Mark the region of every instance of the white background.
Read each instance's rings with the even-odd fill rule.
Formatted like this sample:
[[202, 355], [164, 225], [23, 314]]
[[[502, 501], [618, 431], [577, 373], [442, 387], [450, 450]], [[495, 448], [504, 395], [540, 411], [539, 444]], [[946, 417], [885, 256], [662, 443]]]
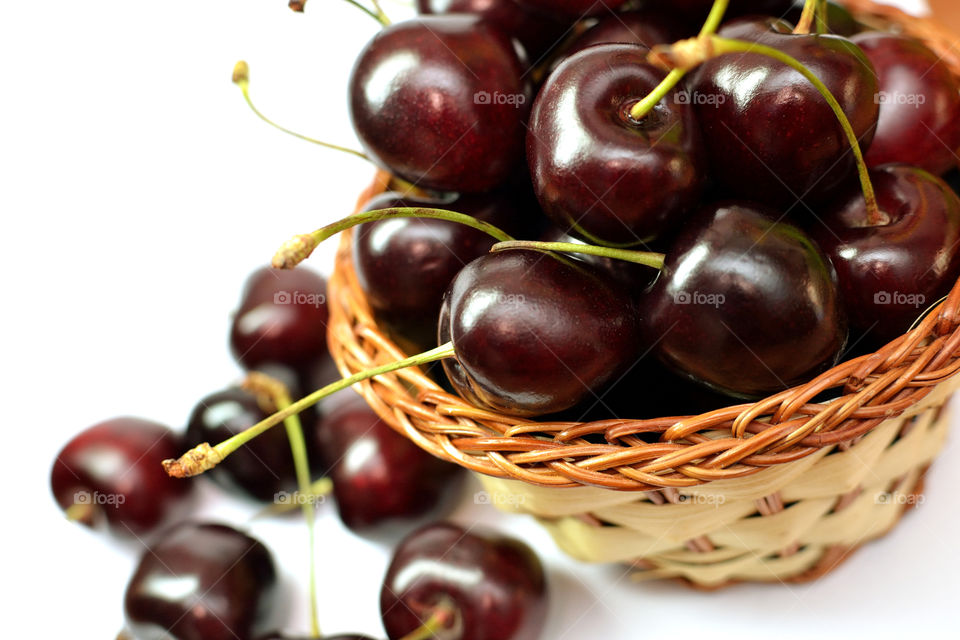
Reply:
[[[236, 59], [251, 62], [253, 95], [261, 108], [295, 130], [355, 146], [346, 111], [345, 86], [351, 63], [377, 24], [342, 1], [312, 0], [305, 15], [291, 14], [280, 0], [185, 1], [49, 0], [42, 2], [4, 2], [0, 11], [0, 278], [3, 411], [3, 615], [0, 636], [14, 638], [112, 639], [122, 624], [122, 593], [138, 552], [66, 522], [49, 495], [48, 474], [55, 453], [68, 438], [91, 423], [129, 413], [181, 427], [196, 399], [239, 377], [225, 345], [229, 317], [246, 274], [269, 259], [279, 242], [348, 213], [372, 170], [362, 162], [308, 145], [270, 129], [248, 113], [229, 77]], [[488, 522], [529, 540], [547, 562], [553, 603], [544, 639], [639, 638], [709, 632], [713, 638], [767, 634], [779, 637], [939, 637], [951, 631], [960, 585], [960, 518], [955, 507], [960, 478], [960, 450], [955, 437], [929, 477], [927, 501], [888, 538], [868, 546], [835, 573], [810, 586], [742, 586], [707, 595], [671, 583], [633, 584], [615, 567], [587, 567], [563, 558], [534, 522], [473, 504], [469, 486], [455, 520]], [[386, 545], [347, 533], [327, 504], [318, 523], [321, 626], [328, 632], [356, 631], [382, 637], [377, 605], [379, 585], [389, 553]], [[275, 551], [293, 594], [290, 630], [306, 632], [304, 527], [295, 519], [252, 523], [250, 529]], [[206, 491], [202, 514], [243, 524], [252, 508]], [[312, 264], [328, 270], [332, 243]], [[410, 10], [388, 1], [385, 6], [396, 19]]]

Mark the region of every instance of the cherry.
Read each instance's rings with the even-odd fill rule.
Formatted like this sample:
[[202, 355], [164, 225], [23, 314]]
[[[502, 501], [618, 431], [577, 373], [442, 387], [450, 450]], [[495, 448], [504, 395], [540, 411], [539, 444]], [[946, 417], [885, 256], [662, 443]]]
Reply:
[[252, 369], [271, 364], [281, 364], [293, 369], [309, 366], [327, 356], [326, 329], [329, 314], [326, 305], [326, 280], [309, 269], [283, 270], [264, 267], [256, 271], [248, 278], [239, 308], [233, 320], [230, 335], [230, 344], [233, 355], [245, 368]]
[[453, 485], [451, 481], [460, 467], [437, 459], [391, 428], [358, 395], [343, 393], [351, 397], [336, 404], [320, 422], [317, 431], [317, 441], [324, 456], [340, 516], [346, 526], [355, 531], [365, 531], [391, 520], [416, 518], [436, 509], [443, 496]]
[[418, 628], [440, 608], [450, 607], [453, 621], [445, 633], [437, 633], [436, 637], [452, 640], [532, 640], [539, 637], [546, 614], [546, 581], [541, 563], [531, 549], [521, 541], [476, 527], [467, 530], [455, 524], [437, 523], [420, 529], [406, 538], [395, 551], [383, 583], [380, 600], [381, 614], [389, 639], [396, 640]]
[[191, 490], [192, 483], [168, 477], [161, 466], [161, 461], [181, 452], [183, 448], [176, 435], [166, 426], [139, 418], [123, 417], [99, 423], [78, 434], [58, 454], [51, 472], [51, 486], [55, 499], [71, 518], [91, 528], [104, 521], [112, 531], [140, 536], [150, 532], [170, 517]]
[[847, 338], [847, 324], [838, 293], [836, 276], [828, 260], [807, 236], [791, 225], [776, 221], [781, 215], [754, 205], [730, 202], [708, 206], [695, 217], [669, 248], [662, 273], [640, 304], [645, 313], [644, 331], [654, 353], [667, 365], [686, 376], [730, 395], [746, 397], [762, 396], [804, 382], [834, 364]]
[[[278, 493], [294, 491], [297, 487], [294, 464], [286, 432], [282, 429], [273, 429], [245, 445], [210, 472], [210, 477], [231, 491], [262, 501], [275, 501]], [[275, 409], [270, 403], [239, 387], [235, 387], [212, 393], [198, 402], [189, 419], [185, 440], [190, 447], [206, 442], [220, 442], [258, 423], [273, 413]]]
[[463, 13], [479, 15], [508, 35], [517, 39], [522, 43], [531, 59], [536, 60], [557, 44], [569, 26], [568, 20], [559, 19], [549, 13], [530, 6], [525, 6], [513, 0], [417, 0], [418, 11], [422, 14], [436, 14]]
[[527, 155], [535, 192], [545, 213], [564, 231], [597, 244], [628, 246], [647, 242], [676, 226], [698, 200], [704, 171], [703, 146], [692, 108], [677, 91], [669, 93], [642, 121], [633, 120], [628, 111], [662, 81], [666, 74], [646, 63], [647, 50], [640, 45], [606, 44], [588, 48], [564, 60], [548, 78], [533, 106], [527, 140]]
[[520, 5], [539, 8], [557, 15], [578, 18], [609, 12], [625, 4], [628, 0], [516, 0]]
[[852, 327], [862, 333], [869, 333], [872, 343], [888, 341], [904, 333], [924, 310], [948, 292], [960, 275], [960, 198], [939, 178], [921, 169], [904, 166], [885, 166], [869, 172], [881, 209], [886, 214], [883, 220], [873, 222], [867, 217], [862, 197], [853, 188], [822, 216], [822, 223], [811, 223], [812, 233], [834, 264]]
[[[454, 276], [466, 264], [489, 251], [495, 240], [487, 234], [464, 225], [444, 220], [421, 218], [394, 218], [365, 223], [357, 228], [352, 246], [354, 267], [369, 304], [381, 319], [421, 346], [435, 346], [436, 326], [443, 295]], [[394, 192], [381, 194], [366, 204], [365, 211], [396, 207], [433, 207], [456, 210], [487, 222], [512, 233], [521, 228], [521, 219], [530, 215], [521, 209], [522, 204], [509, 190], [491, 194], [453, 195], [445, 199], [409, 197]]]
[[452, 341], [457, 358], [443, 360], [445, 372], [458, 393], [476, 405], [515, 415], [539, 415], [557, 412], [578, 404], [628, 367], [638, 352], [637, 313], [628, 295], [611, 282], [569, 260], [532, 250], [512, 250], [481, 257], [469, 264], [453, 280], [444, 301], [440, 319], [439, 342]]
[[125, 611], [129, 629], [139, 640], [234, 640], [252, 637], [272, 623], [278, 606], [276, 570], [269, 550], [256, 539], [225, 525], [187, 522], [166, 531], [161, 539], [146, 551], [128, 585], [125, 597]]
[[939, 175], [958, 164], [956, 151], [960, 146], [960, 85], [948, 66], [922, 42], [900, 34], [869, 32], [855, 36], [853, 40], [871, 61], [879, 78], [880, 112], [876, 135], [865, 159], [871, 167], [894, 162], [917, 166]]
[[657, 44], [666, 44], [674, 42], [690, 35], [686, 26], [673, 12], [653, 7], [645, 7], [641, 9], [600, 16], [596, 23], [574, 39], [565, 52], [566, 57], [589, 47], [599, 44], [612, 43], [637, 44], [651, 47]]
[[[799, 200], [815, 201], [826, 197], [855, 172], [856, 162], [848, 140], [832, 109], [817, 89], [794, 69], [760, 54], [740, 53], [719, 56], [700, 66], [691, 83], [691, 93], [715, 176], [731, 193], [782, 208], [793, 206]], [[858, 47], [846, 39], [830, 35], [793, 35], [787, 23], [771, 19], [742, 19], [727, 24], [719, 33], [723, 37], [760, 43], [791, 55], [821, 79], [843, 108], [863, 149], [867, 149], [877, 122], [878, 106], [874, 99], [878, 84], [870, 62]]]
[[353, 69], [349, 88], [351, 117], [360, 141], [374, 160], [399, 176], [422, 187], [450, 191], [475, 192], [489, 190], [506, 179], [522, 157], [523, 129], [532, 95], [529, 84], [524, 78], [525, 65], [509, 37], [477, 16], [463, 15], [424, 16], [384, 28], [362, 51]]

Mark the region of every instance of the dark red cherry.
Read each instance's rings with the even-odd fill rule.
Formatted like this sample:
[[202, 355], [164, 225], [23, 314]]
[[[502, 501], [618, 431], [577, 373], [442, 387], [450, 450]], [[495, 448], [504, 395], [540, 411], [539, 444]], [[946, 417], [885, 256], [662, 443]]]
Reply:
[[389, 639], [396, 640], [413, 631], [430, 618], [439, 604], [452, 607], [454, 620], [449, 631], [436, 637], [448, 640], [533, 640], [540, 637], [546, 614], [546, 581], [541, 563], [532, 550], [521, 541], [476, 527], [465, 529], [455, 524], [437, 523], [423, 528], [408, 536], [396, 549], [384, 580], [380, 600], [381, 614]]
[[71, 440], [58, 454], [51, 472], [51, 486], [55, 499], [71, 518], [91, 527], [103, 522], [112, 530], [123, 534], [139, 536], [149, 533], [169, 518], [191, 490], [192, 481], [170, 478], [160, 465], [163, 459], [179, 457], [184, 451], [179, 438], [166, 426], [150, 421], [129, 417], [122, 417], [103, 422], [86, 429]]
[[960, 146], [960, 85], [948, 66], [922, 42], [900, 34], [869, 32], [854, 37], [853, 41], [860, 46], [873, 65], [879, 78], [879, 94], [880, 113], [876, 136], [866, 156], [867, 164], [872, 167], [895, 162], [919, 167], [939, 175], [958, 164], [957, 151]]
[[887, 218], [880, 224], [870, 224], [861, 192], [853, 188], [821, 217], [822, 222], [811, 223], [812, 234], [834, 263], [852, 327], [861, 333], [869, 333], [871, 343], [886, 342], [904, 333], [923, 311], [949, 292], [960, 274], [960, 199], [941, 179], [921, 169], [903, 166], [885, 166], [869, 172], [882, 210]]
[[[274, 501], [279, 493], [294, 491], [297, 486], [293, 459], [286, 431], [282, 425], [265, 432], [237, 450], [206, 474], [229, 490], [262, 501]], [[269, 417], [275, 410], [271, 404], [260, 400], [253, 394], [241, 388], [233, 387], [208, 395], [197, 404], [190, 417], [185, 438], [188, 448], [205, 442], [215, 445]]]
[[678, 225], [699, 198], [704, 171], [702, 144], [693, 109], [677, 91], [668, 95], [639, 123], [629, 116], [630, 108], [659, 84], [666, 74], [646, 63], [647, 49], [639, 45], [608, 44], [592, 47], [565, 59], [545, 82], [533, 105], [527, 139], [528, 161], [535, 192], [545, 213], [564, 231], [595, 243], [624, 246], [646, 243]]
[[[733, 194], [785, 209], [794, 209], [797, 201], [820, 201], [856, 172], [855, 157], [836, 117], [823, 96], [800, 73], [779, 62], [757, 53], [721, 55], [698, 68], [690, 88], [714, 176]], [[877, 81], [869, 61], [858, 47], [846, 39], [830, 35], [792, 35], [789, 24], [771, 19], [744, 19], [730, 23], [721, 30], [721, 36], [755, 42], [781, 50], [804, 64], [830, 89], [848, 117], [863, 149], [868, 149], [877, 121], [878, 107], [876, 103]], [[798, 216], [810, 216], [805, 207], [795, 212]]]
[[[357, 228], [352, 248], [356, 275], [368, 302], [379, 317], [426, 347], [435, 347], [436, 326], [443, 295], [456, 273], [474, 259], [488, 252], [496, 241], [487, 234], [458, 223], [443, 220], [423, 218], [395, 218], [366, 223]], [[526, 201], [521, 202], [510, 191], [498, 191], [493, 193], [432, 198], [403, 197], [398, 193], [383, 193], [367, 203], [364, 209], [371, 210], [395, 207], [431, 207], [457, 211], [490, 223], [512, 235], [522, 227], [523, 218], [531, 217], [529, 211], [521, 210]], [[419, 334], [423, 331], [428, 332], [428, 341]]]
[[610, 13], [627, 2], [627, 0], [515, 0], [523, 6], [536, 7], [557, 15], [578, 18], [596, 14]]
[[646, 6], [641, 9], [612, 14], [601, 15], [596, 23], [573, 40], [564, 55], [569, 56], [591, 46], [608, 43], [640, 44], [649, 47], [659, 44], [669, 44], [691, 35], [687, 27], [676, 14], [661, 7]]
[[334, 405], [320, 422], [317, 431], [318, 445], [324, 456], [340, 516], [345, 525], [355, 531], [364, 531], [390, 521], [414, 519], [443, 507], [445, 495], [455, 484], [452, 479], [460, 471], [458, 467], [434, 457], [391, 428], [357, 394], [349, 393], [352, 397]]
[[526, 68], [511, 38], [476, 15], [425, 16], [390, 26], [379, 32], [360, 54], [352, 73], [349, 92], [351, 116], [355, 130], [366, 150], [378, 163], [399, 176], [422, 187], [446, 191], [475, 192], [488, 190], [505, 180], [521, 161], [524, 127], [532, 95], [529, 83], [524, 77]]
[[523, 44], [531, 61], [537, 60], [561, 41], [569, 26], [569, 20], [565, 20], [531, 6], [522, 5], [514, 0], [417, 0], [418, 11], [422, 14], [437, 14], [462, 13], [479, 15], [508, 35], [517, 39]]
[[847, 322], [839, 297], [835, 272], [826, 257], [800, 229], [776, 220], [783, 216], [777, 212], [746, 204], [728, 203], [709, 206], [693, 218], [667, 252], [664, 270], [640, 304], [644, 312], [647, 341], [661, 361], [686, 376], [733, 396], [758, 397], [804, 382], [836, 363], [847, 337]]
[[281, 364], [293, 369], [298, 369], [321, 359], [327, 354], [326, 341], [326, 328], [328, 317], [326, 302], [326, 282], [323, 277], [303, 266], [289, 271], [264, 267], [254, 272], [246, 283], [240, 306], [233, 319], [230, 336], [230, 344], [233, 355], [245, 368], [252, 369], [268, 364]]
[[620, 375], [639, 352], [637, 312], [629, 296], [607, 278], [568, 259], [532, 250], [512, 250], [480, 257], [465, 267], [452, 282], [441, 309], [439, 343], [453, 342], [457, 358], [442, 361], [449, 380], [460, 395], [478, 405], [514, 415], [541, 415], [565, 410], [597, 392], [604, 384]]
[[225, 525], [189, 522], [181, 524], [164, 532], [163, 537], [146, 551], [128, 585], [125, 597], [125, 612], [129, 629], [138, 640], [233, 640], [250, 638], [276, 623], [276, 611], [278, 607], [276, 570], [269, 550], [256, 539]]

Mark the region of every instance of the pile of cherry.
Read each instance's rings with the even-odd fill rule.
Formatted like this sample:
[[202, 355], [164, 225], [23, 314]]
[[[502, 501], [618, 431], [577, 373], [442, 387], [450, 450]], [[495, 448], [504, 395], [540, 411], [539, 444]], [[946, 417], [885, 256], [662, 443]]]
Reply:
[[[377, 319], [405, 348], [427, 350], [395, 367], [443, 361], [430, 375], [474, 404], [511, 415], [575, 420], [687, 415], [772, 393], [810, 380], [839, 361], [902, 335], [960, 277], [960, 200], [942, 176], [955, 180], [960, 133], [959, 81], [930, 48], [902, 34], [871, 30], [836, 4], [814, 0], [693, 0], [639, 3], [611, 0], [420, 0], [418, 19], [390, 25], [376, 1], [368, 12], [385, 24], [357, 60], [349, 89], [351, 115], [366, 158], [392, 174], [396, 190], [378, 195], [360, 213], [284, 244], [273, 266], [251, 275], [231, 328], [231, 351], [249, 374], [245, 382], [202, 398], [182, 433], [134, 417], [110, 420], [83, 431], [59, 454], [52, 471], [53, 495], [72, 520], [150, 541], [125, 595], [128, 634], [140, 639], [278, 638], [276, 569], [265, 545], [230, 526], [186, 520], [194, 480], [170, 478], [162, 465], [176, 464], [185, 477], [206, 471], [223, 488], [283, 511], [331, 489], [343, 522], [355, 532], [422, 522], [447, 507], [456, 467], [435, 459], [390, 428], [350, 390], [337, 393], [326, 343], [325, 280], [296, 264], [333, 233], [355, 226], [351, 255], [358, 280]], [[435, 522], [413, 531], [397, 548], [381, 589], [381, 615], [389, 638], [518, 639], [537, 637], [545, 615], [546, 582], [538, 558], [519, 540]], [[249, 100], [245, 65], [235, 77]], [[288, 411], [289, 399], [310, 394]]]

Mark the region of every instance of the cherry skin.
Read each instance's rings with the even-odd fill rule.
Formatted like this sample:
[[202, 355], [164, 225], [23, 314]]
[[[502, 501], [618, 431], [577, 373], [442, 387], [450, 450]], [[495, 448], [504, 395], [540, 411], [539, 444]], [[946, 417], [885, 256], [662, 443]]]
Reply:
[[523, 62], [511, 38], [478, 16], [464, 15], [424, 16], [387, 27], [377, 34], [359, 56], [350, 78], [350, 109], [354, 128], [368, 154], [380, 165], [418, 186], [444, 191], [471, 192], [485, 191], [504, 181], [517, 166], [517, 158], [522, 158], [523, 130], [532, 97]]
[[640, 123], [629, 117], [629, 109], [657, 86], [666, 74], [646, 63], [647, 48], [629, 44], [606, 44], [588, 48], [564, 60], [548, 78], [533, 105], [527, 139], [527, 155], [534, 188], [543, 210], [555, 223], [570, 234], [598, 244], [629, 246], [647, 243], [678, 224], [698, 200], [705, 168], [702, 142], [691, 105], [683, 103], [675, 91], [659, 102]]
[[515, 0], [523, 6], [535, 7], [552, 13], [556, 15], [579, 18], [597, 14], [609, 13], [625, 4], [628, 0]]
[[187, 522], [166, 531], [161, 539], [144, 553], [128, 585], [125, 597], [125, 611], [129, 629], [139, 640], [233, 640], [252, 637], [276, 622], [273, 613], [278, 607], [277, 573], [269, 550], [259, 541], [226, 525]]
[[[286, 431], [281, 425], [267, 431], [237, 450], [205, 475], [231, 491], [261, 501], [275, 501], [279, 492], [293, 492], [297, 487], [295, 468]], [[205, 442], [215, 444], [227, 439], [269, 417], [276, 410], [268, 403], [262, 405], [255, 395], [241, 388], [233, 387], [208, 395], [197, 404], [190, 416], [185, 438], [188, 448]]]
[[434, 510], [443, 502], [444, 495], [455, 483], [451, 482], [458, 473], [459, 467], [435, 458], [389, 426], [354, 392], [349, 397], [338, 401], [320, 422], [316, 432], [319, 448], [323, 453], [341, 521], [353, 531], [368, 531], [381, 524], [420, 517]]
[[[472, 260], [487, 253], [496, 241], [490, 235], [458, 223], [438, 219], [418, 218], [393, 218], [362, 224], [356, 229], [352, 246], [353, 262], [358, 280], [368, 302], [379, 318], [425, 347], [435, 347], [436, 326], [443, 295], [456, 273]], [[383, 193], [367, 203], [364, 208], [370, 210], [394, 207], [429, 207], [454, 210], [490, 223], [512, 235], [522, 228], [521, 219], [530, 215], [521, 209], [522, 204], [510, 191], [499, 191], [491, 194], [455, 195], [444, 199], [434, 198], [403, 197], [398, 193]]]
[[571, 43], [564, 55], [569, 56], [591, 46], [608, 43], [636, 44], [651, 47], [658, 44], [669, 44], [691, 35], [682, 21], [672, 12], [652, 7], [601, 16], [596, 23], [581, 34]]
[[[732, 194], [780, 208], [794, 208], [799, 200], [815, 202], [828, 196], [856, 171], [855, 157], [833, 111], [818, 90], [800, 74], [784, 64], [762, 55], [737, 53], [719, 56], [701, 66], [691, 80], [691, 93], [706, 144], [713, 174]], [[868, 148], [877, 122], [878, 106], [874, 99], [878, 86], [870, 63], [859, 48], [848, 40], [832, 35], [792, 35], [790, 24], [772, 19], [744, 19], [731, 22], [720, 31], [720, 36], [761, 43], [787, 53], [809, 68], [830, 89], [846, 114], [864, 151]]]
[[869, 32], [855, 36], [853, 40], [872, 62], [879, 78], [880, 113], [876, 136], [866, 156], [867, 164], [872, 167], [895, 162], [919, 167], [938, 175], [957, 165], [956, 151], [960, 146], [960, 85], [948, 66], [922, 42], [899, 34]]
[[860, 333], [869, 333], [871, 344], [884, 343], [904, 333], [924, 310], [950, 291], [960, 275], [960, 199], [942, 180], [919, 168], [891, 165], [872, 170], [870, 174], [881, 209], [888, 217], [881, 224], [870, 224], [861, 193], [853, 188], [822, 216], [822, 223], [811, 223], [812, 234], [835, 265], [841, 289], [852, 327]]
[[436, 607], [445, 603], [453, 606], [455, 623], [449, 632], [436, 635], [447, 640], [532, 640], [539, 638], [546, 613], [546, 581], [541, 563], [531, 549], [521, 541], [479, 528], [465, 529], [455, 524], [437, 523], [423, 528], [409, 535], [396, 549], [384, 580], [380, 600], [381, 614], [389, 639], [396, 640], [416, 629], [432, 615]]
[[437, 14], [462, 13], [479, 15], [508, 35], [519, 40], [526, 50], [530, 59], [536, 61], [561, 40], [569, 26], [569, 20], [560, 19], [546, 12], [530, 6], [524, 6], [514, 0], [417, 0], [418, 11], [422, 14]]
[[85, 430], [72, 439], [58, 454], [51, 472], [51, 486], [55, 499], [70, 517], [87, 526], [93, 527], [104, 521], [110, 530], [127, 535], [142, 536], [153, 531], [172, 516], [176, 509], [183, 504], [192, 487], [192, 482], [170, 478], [161, 466], [162, 460], [179, 456], [184, 451], [179, 439], [167, 426], [137, 418], [123, 417], [102, 422]]
[[629, 366], [640, 349], [637, 313], [631, 298], [619, 287], [593, 270], [577, 266], [576, 262], [531, 250], [511, 250], [479, 257], [462, 270], [452, 282], [440, 314], [439, 343], [453, 342], [456, 358], [443, 360], [444, 369], [456, 392], [475, 405], [514, 415], [540, 415], [562, 411], [588, 398]]
[[295, 370], [307, 366], [327, 356], [326, 329], [329, 314], [326, 305], [326, 281], [322, 276], [304, 267], [291, 270], [281, 270], [264, 267], [254, 272], [246, 283], [240, 306], [233, 319], [230, 335], [230, 347], [235, 358], [248, 370], [271, 364], [280, 364]]
[[847, 339], [847, 324], [840, 300], [835, 272], [825, 256], [803, 232], [789, 224], [774, 222], [781, 214], [752, 205], [731, 202], [709, 206], [696, 216], [668, 249], [663, 272], [640, 304], [646, 315], [644, 326], [647, 340], [660, 360], [683, 375], [715, 389], [739, 397], [758, 397], [807, 381], [835, 363]]

